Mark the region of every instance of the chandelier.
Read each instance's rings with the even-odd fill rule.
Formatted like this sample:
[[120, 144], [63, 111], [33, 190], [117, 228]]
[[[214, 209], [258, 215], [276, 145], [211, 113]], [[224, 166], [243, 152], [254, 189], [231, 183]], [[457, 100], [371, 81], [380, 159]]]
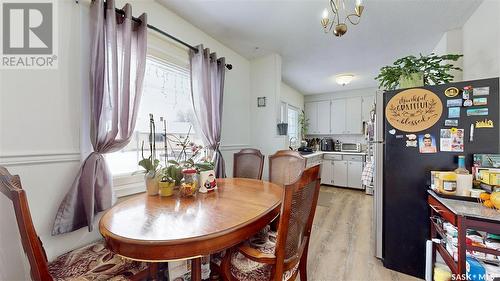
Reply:
[[354, 13], [348, 13], [345, 4], [346, 0], [329, 0], [331, 9], [334, 17], [330, 20], [329, 14], [327, 9], [325, 8], [323, 12], [321, 23], [323, 27], [325, 34], [333, 30], [333, 34], [339, 38], [347, 32], [347, 20], [353, 25], [357, 25], [360, 21], [361, 16], [364, 9], [364, 7], [361, 0], [356, 0], [356, 4], [354, 9]]

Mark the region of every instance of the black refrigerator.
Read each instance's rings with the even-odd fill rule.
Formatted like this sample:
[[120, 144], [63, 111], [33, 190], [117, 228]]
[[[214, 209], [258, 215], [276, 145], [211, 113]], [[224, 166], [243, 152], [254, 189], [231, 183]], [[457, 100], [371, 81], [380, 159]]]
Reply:
[[[464, 155], [466, 159], [466, 166], [469, 172], [472, 164], [472, 155], [478, 153], [499, 153], [499, 78], [487, 79], [384, 92], [383, 161], [383, 212], [382, 253], [384, 267], [424, 279], [425, 269], [425, 244], [429, 236], [429, 211], [427, 203], [427, 190], [430, 185], [430, 170], [451, 171], [457, 168], [457, 155]], [[428, 90], [427, 94], [416, 97], [410, 94], [403, 98], [396, 99], [401, 91], [416, 90]], [[490, 124], [489, 120], [493, 121], [493, 128], [474, 128], [473, 140], [470, 141], [471, 124], [476, 125], [476, 121], [486, 121], [480, 124]], [[439, 108], [436, 95], [441, 102], [441, 113], [439, 117]], [[464, 88], [470, 99], [463, 99]], [[463, 102], [472, 103], [472, 106], [463, 107]], [[460, 144], [460, 134], [463, 138]], [[459, 107], [459, 98], [462, 103]], [[453, 133], [453, 139], [449, 136]], [[462, 148], [463, 152], [458, 151]]]

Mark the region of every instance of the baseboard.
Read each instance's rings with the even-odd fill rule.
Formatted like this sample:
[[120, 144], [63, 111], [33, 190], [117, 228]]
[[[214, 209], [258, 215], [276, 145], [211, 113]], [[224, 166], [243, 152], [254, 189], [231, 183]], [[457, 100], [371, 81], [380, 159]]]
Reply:
[[80, 152], [68, 152], [64, 153], [44, 153], [22, 154], [0, 155], [0, 165], [5, 166], [14, 166], [24, 165], [43, 164], [53, 163], [70, 162], [79, 162], [81, 158]]

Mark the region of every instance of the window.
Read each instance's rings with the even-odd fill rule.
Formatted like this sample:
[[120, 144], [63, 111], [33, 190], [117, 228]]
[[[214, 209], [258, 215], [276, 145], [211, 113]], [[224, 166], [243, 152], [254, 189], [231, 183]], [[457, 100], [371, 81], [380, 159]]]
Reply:
[[[168, 139], [178, 138], [184, 140], [189, 132], [190, 140], [197, 144], [201, 144], [201, 140], [196, 133], [195, 124], [195, 117], [191, 98], [189, 68], [165, 61], [148, 55], [142, 96], [138, 112], [135, 131], [129, 144], [120, 151], [114, 153], [106, 154], [106, 159], [113, 176], [126, 176], [142, 169], [138, 165], [138, 161], [142, 159], [141, 146], [144, 142], [144, 156], [149, 158], [149, 113], [153, 114], [156, 127], [156, 145], [157, 157], [164, 166], [165, 149], [164, 126], [166, 122]], [[169, 160], [178, 155], [181, 149], [172, 142], [168, 144]]]
[[294, 137], [298, 140], [299, 140], [300, 135], [299, 128], [299, 109], [293, 106], [289, 105], [288, 104], [287, 109], [288, 135], [290, 139]]

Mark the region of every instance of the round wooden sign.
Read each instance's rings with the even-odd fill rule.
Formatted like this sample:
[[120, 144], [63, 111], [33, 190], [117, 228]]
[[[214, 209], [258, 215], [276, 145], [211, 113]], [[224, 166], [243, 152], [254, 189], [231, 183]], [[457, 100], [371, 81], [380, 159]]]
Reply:
[[431, 127], [440, 119], [443, 109], [442, 103], [439, 97], [431, 91], [418, 88], [405, 90], [397, 94], [389, 100], [385, 110], [386, 117], [389, 123], [395, 128], [405, 132], [417, 132], [422, 131]]

